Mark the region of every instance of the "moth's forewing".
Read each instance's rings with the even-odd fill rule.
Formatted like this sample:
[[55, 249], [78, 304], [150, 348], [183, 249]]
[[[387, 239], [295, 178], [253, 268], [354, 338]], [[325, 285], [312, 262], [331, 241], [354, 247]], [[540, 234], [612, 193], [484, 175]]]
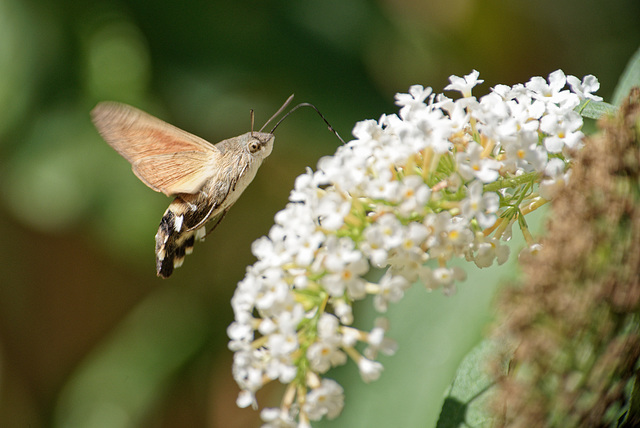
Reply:
[[94, 124], [107, 143], [131, 163], [134, 173], [147, 185], [154, 190], [170, 195], [181, 193], [196, 193], [213, 173], [215, 169], [216, 162], [220, 155], [219, 150], [205, 140], [180, 129], [131, 106], [113, 102], [101, 102], [91, 112]]
[[215, 175], [215, 158], [211, 154], [199, 152], [181, 152], [175, 154], [144, 157], [132, 165], [133, 172], [146, 184], [154, 190], [170, 195], [182, 193], [194, 194], [200, 190], [208, 179]]

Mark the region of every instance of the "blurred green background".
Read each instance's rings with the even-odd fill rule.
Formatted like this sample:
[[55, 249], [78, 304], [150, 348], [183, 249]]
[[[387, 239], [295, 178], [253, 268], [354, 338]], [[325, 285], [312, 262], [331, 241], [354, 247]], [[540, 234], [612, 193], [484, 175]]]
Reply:
[[[498, 83], [512, 84], [562, 68], [568, 75], [596, 74], [602, 85], [599, 94], [608, 100], [626, 63], [640, 43], [640, 3], [636, 0], [503, 1], [451, 0], [446, 2], [409, 0], [189, 1], [100, 0], [87, 2], [56, 0], [0, 0], [0, 427], [114, 428], [119, 427], [250, 427], [258, 425], [258, 412], [235, 408], [237, 389], [230, 373], [232, 354], [226, 348], [226, 326], [233, 320], [229, 300], [247, 265], [252, 263], [251, 242], [268, 231], [275, 213], [284, 206], [296, 176], [336, 149], [338, 142], [311, 110], [296, 112], [279, 128], [275, 148], [254, 181], [217, 230], [202, 243], [168, 281], [159, 280], [154, 271], [154, 234], [169, 199], [146, 188], [131, 172], [129, 164], [99, 138], [89, 119], [89, 111], [98, 101], [110, 99], [130, 103], [213, 142], [248, 131], [250, 108], [260, 126], [292, 92], [296, 101], [314, 103], [346, 140], [356, 121], [396, 112], [392, 96], [417, 83], [442, 91], [449, 75], [479, 70], [486, 83], [474, 92], [479, 96]], [[479, 340], [490, 319], [492, 293], [504, 278], [514, 274], [514, 267], [470, 272], [470, 279], [450, 299], [418, 289], [390, 310], [391, 334], [400, 344], [398, 355], [383, 360], [386, 369], [380, 381], [364, 386], [353, 363], [329, 373], [346, 387], [346, 409], [338, 420], [317, 425], [336, 427], [434, 426], [444, 391], [461, 357]], [[280, 391], [276, 385], [259, 394], [260, 405], [278, 405]], [[370, 301], [358, 309], [364, 329], [371, 329]]]

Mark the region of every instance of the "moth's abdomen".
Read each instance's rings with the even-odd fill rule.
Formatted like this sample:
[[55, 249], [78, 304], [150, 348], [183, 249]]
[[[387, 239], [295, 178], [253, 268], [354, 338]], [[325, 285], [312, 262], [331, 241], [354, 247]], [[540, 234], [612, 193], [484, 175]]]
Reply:
[[206, 233], [204, 225], [211, 213], [208, 209], [204, 212], [192, 203], [185, 202], [181, 197], [177, 197], [166, 210], [161, 220], [156, 237], [156, 263], [157, 275], [163, 278], [169, 277], [174, 269], [181, 266], [186, 255], [191, 253], [196, 239], [203, 240]]

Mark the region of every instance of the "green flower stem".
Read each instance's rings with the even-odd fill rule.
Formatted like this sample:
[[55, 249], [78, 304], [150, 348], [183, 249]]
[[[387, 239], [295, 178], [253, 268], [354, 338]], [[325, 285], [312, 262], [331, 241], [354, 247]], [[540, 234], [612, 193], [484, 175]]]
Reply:
[[529, 183], [536, 182], [540, 179], [540, 174], [537, 172], [529, 172], [516, 177], [507, 178], [503, 178], [491, 183], [484, 185], [483, 188], [484, 192], [493, 192], [498, 191], [505, 188], [515, 188], [523, 184]]

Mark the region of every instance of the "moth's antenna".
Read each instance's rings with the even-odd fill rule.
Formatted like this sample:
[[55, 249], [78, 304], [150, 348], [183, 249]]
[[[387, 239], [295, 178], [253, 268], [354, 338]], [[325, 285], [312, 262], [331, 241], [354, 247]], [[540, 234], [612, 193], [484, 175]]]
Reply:
[[253, 138], [254, 124], [254, 111], [252, 108], [250, 111], [251, 130], [251, 135]]
[[[289, 97], [273, 116], [265, 123], [259, 131], [260, 132], [276, 117], [287, 107], [292, 100], [295, 94], [291, 94]], [[253, 121], [252, 123], [252, 131], [253, 129]]]
[[282, 121], [288, 117], [292, 113], [296, 110], [301, 107], [310, 107], [314, 109], [326, 124], [331, 132], [333, 132], [336, 136], [342, 143], [343, 145], [347, 144], [345, 142], [334, 128], [330, 124], [327, 120], [317, 108], [313, 105], [309, 103], [300, 103], [294, 107], [281, 118], [276, 124], [271, 131], [270, 134], [273, 134]]

